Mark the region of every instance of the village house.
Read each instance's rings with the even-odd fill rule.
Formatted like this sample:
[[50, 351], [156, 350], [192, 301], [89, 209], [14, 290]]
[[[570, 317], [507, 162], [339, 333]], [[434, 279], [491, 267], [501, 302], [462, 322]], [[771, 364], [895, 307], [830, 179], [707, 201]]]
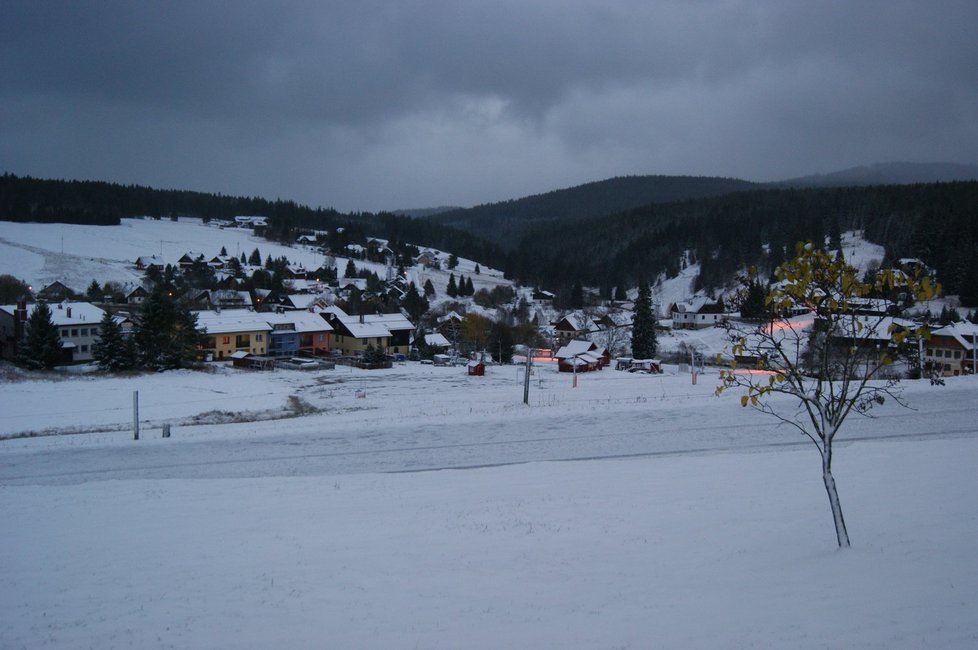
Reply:
[[410, 349], [415, 328], [414, 324], [402, 313], [390, 313], [386, 314], [368, 314], [363, 316], [364, 322], [370, 324], [380, 324], [390, 332], [390, 340], [388, 344], [388, 353], [393, 354], [407, 354]]
[[727, 315], [721, 302], [704, 297], [699, 297], [687, 301], [674, 303], [670, 308], [673, 329], [701, 329], [717, 325], [726, 319]]
[[213, 360], [230, 359], [235, 352], [243, 352], [262, 357], [292, 357], [301, 355], [320, 356], [327, 354], [330, 348], [330, 335], [332, 328], [320, 315], [309, 312], [261, 313], [243, 309], [235, 310], [207, 311], [196, 312], [198, 319], [198, 328], [205, 332], [206, 338], [202, 351]]
[[588, 338], [591, 334], [599, 329], [598, 326], [589, 315], [582, 311], [574, 311], [562, 317], [553, 323], [554, 339], [553, 344], [555, 348], [562, 346], [571, 341], [578, 339]]
[[388, 354], [392, 336], [391, 332], [380, 322], [368, 322], [363, 315], [353, 316], [349, 315], [339, 307], [331, 306], [323, 310], [321, 314], [333, 329], [333, 350], [339, 350], [344, 356], [362, 356], [368, 347], [382, 350]]
[[38, 300], [50, 303], [67, 300], [72, 296], [72, 290], [60, 281], [55, 281], [39, 290], [36, 295]]
[[226, 310], [221, 312], [203, 311], [196, 312], [198, 329], [206, 336], [201, 349], [209, 360], [222, 360], [230, 358], [235, 352], [247, 352], [253, 355], [265, 356], [268, 348], [268, 340], [272, 327], [265, 318], [266, 314], [261, 314], [248, 310]]
[[149, 269], [163, 270], [166, 265], [161, 257], [154, 255], [149, 256], [141, 256], [136, 259], [134, 263], [137, 270], [146, 271], [151, 270]]
[[924, 342], [923, 369], [931, 374], [943, 376], [956, 376], [975, 372], [978, 352], [978, 325], [967, 322], [959, 322], [932, 331], [929, 340]]
[[201, 309], [242, 309], [251, 308], [253, 305], [251, 296], [249, 292], [226, 289], [207, 289], [194, 292], [190, 299], [192, 304]]
[[[63, 362], [67, 364], [92, 361], [92, 346], [99, 340], [99, 326], [105, 312], [99, 308], [87, 302], [65, 302], [48, 305], [52, 322], [57, 328], [63, 354]], [[18, 346], [26, 334], [25, 325], [37, 304], [22, 302], [15, 305], [0, 306], [0, 356], [12, 360], [16, 358]]]
[[127, 304], [136, 305], [142, 304], [148, 297], [149, 293], [143, 286], [137, 285], [125, 295], [125, 300]]
[[590, 341], [578, 340], [568, 342], [553, 354], [558, 361], [558, 371], [563, 372], [583, 372], [601, 369], [610, 362], [610, 355], [607, 350]]
[[181, 256], [178, 260], [177, 263], [180, 268], [184, 270], [188, 269], [196, 263], [198, 262], [205, 263], [205, 256], [201, 253], [190, 251]]

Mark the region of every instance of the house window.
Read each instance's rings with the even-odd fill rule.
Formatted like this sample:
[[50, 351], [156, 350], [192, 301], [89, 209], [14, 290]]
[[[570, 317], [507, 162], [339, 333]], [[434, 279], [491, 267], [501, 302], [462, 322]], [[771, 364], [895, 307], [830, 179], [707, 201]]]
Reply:
[[99, 334], [99, 330], [96, 326], [95, 328], [92, 328], [91, 331], [92, 336], [96, 336]]
[[222, 339], [222, 344], [225, 345], [229, 345], [230, 343], [230, 336], [223, 336]]
[[61, 330], [61, 335], [63, 338], [67, 338], [69, 335], [69, 331], [68, 329], [65, 329]]
[[248, 348], [250, 345], [250, 335], [236, 335], [236, 347], [241, 348]]
[[954, 359], [960, 359], [961, 357], [961, 352], [956, 350], [955, 352], [954, 350]]
[[934, 355], [934, 350], [931, 348], [927, 348], [926, 352], [926, 356], [933, 357]]
[[72, 330], [71, 328], [71, 336], [73, 337], [77, 337], [78, 335], [78, 330], [77, 328], [73, 328]]
[[82, 328], [81, 331], [81, 336], [88, 336], [88, 328]]
[[81, 348], [81, 352], [83, 353], [87, 353], [88, 351], [89, 346], [87, 345], [82, 345]]
[[258, 341], [262, 341], [263, 339], [263, 335], [259, 333], [255, 335], [255, 340]]

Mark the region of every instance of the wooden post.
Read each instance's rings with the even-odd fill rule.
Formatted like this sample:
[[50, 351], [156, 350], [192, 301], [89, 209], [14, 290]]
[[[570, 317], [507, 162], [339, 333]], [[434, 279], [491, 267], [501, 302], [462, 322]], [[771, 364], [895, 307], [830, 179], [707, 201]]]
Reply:
[[133, 391], [133, 419], [134, 440], [139, 441], [139, 426], [138, 403], [138, 391]]

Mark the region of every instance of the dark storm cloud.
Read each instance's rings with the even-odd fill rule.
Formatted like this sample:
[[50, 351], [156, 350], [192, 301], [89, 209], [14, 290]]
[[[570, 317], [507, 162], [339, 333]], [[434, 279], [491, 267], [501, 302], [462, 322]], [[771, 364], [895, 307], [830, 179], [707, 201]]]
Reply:
[[977, 4], [973, 2], [792, 2], [762, 2], [169, 2], [6, 2], [0, 6], [0, 169], [43, 176], [80, 177], [289, 198], [351, 210], [498, 200], [623, 173], [723, 174], [764, 180], [885, 160], [946, 160], [974, 162], [978, 141]]

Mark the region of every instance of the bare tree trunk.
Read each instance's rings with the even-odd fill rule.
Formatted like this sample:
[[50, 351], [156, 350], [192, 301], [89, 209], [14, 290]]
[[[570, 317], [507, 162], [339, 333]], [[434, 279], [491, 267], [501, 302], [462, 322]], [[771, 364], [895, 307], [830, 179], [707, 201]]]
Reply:
[[837, 536], [837, 540], [839, 548], [850, 548], [850, 542], [846, 527], [834, 478], [831, 471], [831, 464], [832, 456], [831, 443], [827, 442], [822, 450], [823, 468], [823, 479], [833, 516]]

